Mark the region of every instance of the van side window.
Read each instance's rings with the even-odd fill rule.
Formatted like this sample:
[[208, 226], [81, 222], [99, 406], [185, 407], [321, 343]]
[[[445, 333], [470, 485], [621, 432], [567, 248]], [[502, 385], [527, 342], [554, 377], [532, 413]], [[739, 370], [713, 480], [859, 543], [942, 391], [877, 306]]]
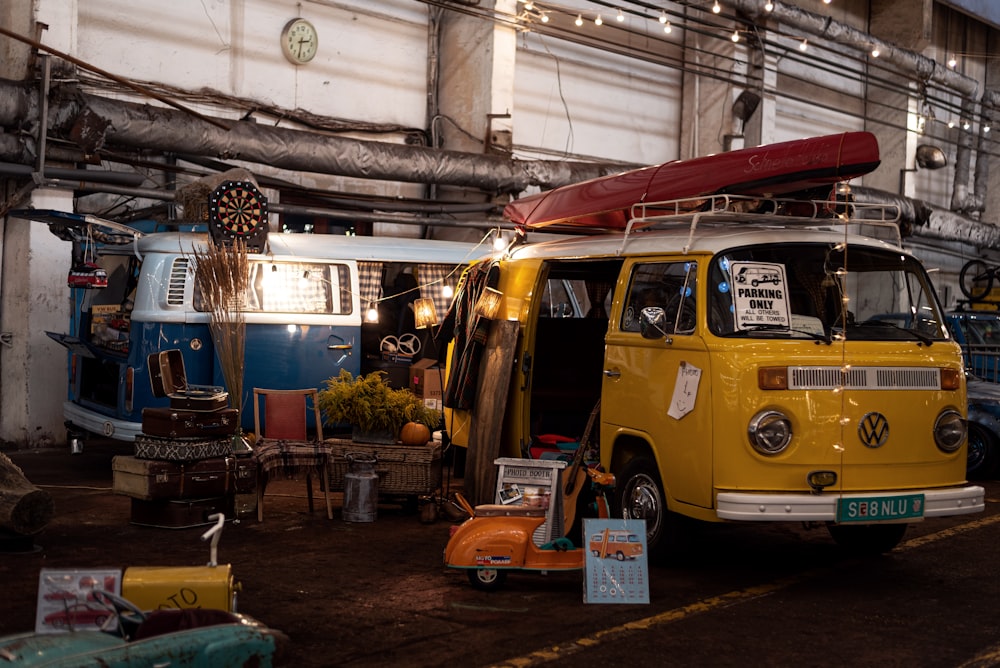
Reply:
[[[252, 262], [250, 268], [250, 286], [241, 305], [242, 310], [246, 312], [311, 313], [342, 315], [352, 313], [352, 301], [350, 297], [349, 270], [347, 265], [297, 262]], [[194, 299], [195, 310], [206, 311], [201, 293], [196, 284]]]
[[666, 311], [666, 333], [692, 333], [695, 328], [696, 262], [684, 261], [682, 262], [650, 263], [637, 264], [633, 269], [620, 325], [621, 330], [627, 332], [640, 332], [639, 320], [642, 309], [648, 307], [660, 307]]

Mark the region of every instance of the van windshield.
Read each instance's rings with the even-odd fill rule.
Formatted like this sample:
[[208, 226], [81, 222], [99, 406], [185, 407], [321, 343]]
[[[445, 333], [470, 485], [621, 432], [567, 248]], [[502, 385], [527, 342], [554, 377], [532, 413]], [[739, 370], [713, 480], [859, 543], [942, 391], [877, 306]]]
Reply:
[[781, 244], [732, 249], [716, 256], [710, 265], [709, 296], [710, 330], [718, 336], [753, 338], [810, 338], [829, 341], [838, 339], [879, 341], [894, 340], [914, 340], [928, 342], [947, 338], [942, 315], [927, 274], [917, 260], [903, 254], [876, 248], [822, 244]]

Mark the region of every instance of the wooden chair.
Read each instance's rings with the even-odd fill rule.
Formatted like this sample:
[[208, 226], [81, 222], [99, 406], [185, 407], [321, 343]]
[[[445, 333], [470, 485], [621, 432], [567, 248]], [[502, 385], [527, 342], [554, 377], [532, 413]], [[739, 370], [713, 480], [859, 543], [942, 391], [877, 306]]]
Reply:
[[[272, 471], [284, 471], [290, 473], [303, 469], [306, 473], [308, 502], [310, 513], [314, 510], [312, 483], [313, 472], [322, 475], [321, 486], [324, 491], [328, 520], [333, 518], [329, 487], [329, 467], [330, 449], [323, 441], [322, 420], [318, 403], [318, 391], [314, 389], [301, 389], [285, 390], [253, 388], [255, 434], [258, 436], [253, 449], [258, 468], [257, 507], [258, 522], [263, 520], [264, 493], [268, 477]], [[309, 398], [315, 422], [315, 439], [308, 439]]]

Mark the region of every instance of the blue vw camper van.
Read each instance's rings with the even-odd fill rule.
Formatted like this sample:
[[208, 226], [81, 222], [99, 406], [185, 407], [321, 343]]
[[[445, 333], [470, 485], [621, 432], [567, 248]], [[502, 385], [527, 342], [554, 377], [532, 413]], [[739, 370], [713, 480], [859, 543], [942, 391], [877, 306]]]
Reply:
[[[230, 397], [232, 407], [242, 407], [243, 430], [253, 429], [252, 387], [283, 389], [322, 387], [343, 368], [355, 375], [381, 369], [387, 360], [416, 361], [431, 349], [428, 332], [415, 330], [411, 302], [417, 298], [430, 299], [443, 318], [463, 268], [489, 250], [473, 243], [434, 240], [302, 234], [270, 234], [265, 252], [249, 255], [250, 287], [240, 306], [246, 325], [244, 380], [242, 402]], [[210, 316], [195, 279], [197, 250], [207, 248], [208, 234], [192, 232], [135, 233], [132, 237], [119, 231], [114, 235], [120, 243], [98, 243], [99, 238], [87, 238], [89, 265], [72, 272], [73, 311], [68, 332], [48, 332], [49, 336], [69, 349], [68, 394], [63, 410], [70, 439], [81, 439], [87, 432], [130, 442], [141, 432], [142, 409], [169, 405], [169, 399], [155, 397], [147, 368], [147, 356], [162, 350], [181, 350], [188, 385], [224, 386], [209, 327]], [[100, 278], [87, 285], [87, 272], [100, 272]], [[40, 213], [29, 217], [46, 221]]]

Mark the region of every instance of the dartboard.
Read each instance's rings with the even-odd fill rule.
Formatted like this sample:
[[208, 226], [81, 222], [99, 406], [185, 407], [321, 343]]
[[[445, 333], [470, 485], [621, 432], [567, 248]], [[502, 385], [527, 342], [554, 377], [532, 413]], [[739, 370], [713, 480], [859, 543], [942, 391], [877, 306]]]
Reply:
[[261, 252], [266, 241], [267, 227], [267, 200], [252, 183], [229, 181], [223, 183], [211, 194], [209, 203], [210, 217], [210, 230], [214, 239], [226, 243], [236, 239], [244, 240], [250, 252]]

